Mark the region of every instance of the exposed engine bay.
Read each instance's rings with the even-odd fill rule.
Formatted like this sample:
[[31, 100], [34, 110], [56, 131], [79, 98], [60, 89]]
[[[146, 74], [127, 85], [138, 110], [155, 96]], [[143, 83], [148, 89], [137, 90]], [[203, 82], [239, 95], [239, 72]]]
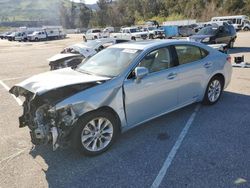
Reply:
[[55, 109], [55, 105], [59, 102], [72, 95], [78, 92], [89, 88], [101, 83], [103, 82], [92, 82], [90, 83], [78, 84], [67, 86], [49, 91], [41, 95], [35, 94], [21, 87], [15, 86], [9, 91], [16, 96], [24, 96], [25, 100], [23, 104], [23, 115], [19, 119], [19, 127], [23, 127], [28, 126], [30, 130], [31, 139], [32, 143], [36, 145], [47, 144], [52, 144], [54, 150], [56, 150], [59, 146], [63, 146], [69, 136], [74, 124], [77, 121], [78, 117], [71, 105], [60, 109]]

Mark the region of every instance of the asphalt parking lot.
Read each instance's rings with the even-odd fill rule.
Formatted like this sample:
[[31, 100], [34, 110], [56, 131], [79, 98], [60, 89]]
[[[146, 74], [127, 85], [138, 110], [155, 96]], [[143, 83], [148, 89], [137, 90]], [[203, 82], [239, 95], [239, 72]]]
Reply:
[[[30, 43], [9, 42], [5, 40], [0, 40], [0, 149], [0, 188], [23, 187], [133, 187], [191, 187], [227, 187], [250, 187], [250, 69], [244, 68], [233, 68], [232, 82], [222, 96], [220, 101], [215, 106], [203, 106], [199, 104], [194, 104], [151, 121], [127, 132], [121, 136], [113, 147], [105, 153], [96, 157], [88, 157], [80, 155], [71, 149], [60, 149], [54, 152], [50, 147], [45, 146], [33, 147], [31, 143], [28, 128], [18, 128], [18, 118], [21, 114], [22, 110], [17, 101], [7, 92], [8, 88], [32, 75], [50, 70], [46, 59], [59, 52], [66, 46], [81, 41], [81, 35], [69, 35], [68, 39], [55, 41]], [[238, 34], [234, 49], [229, 51], [232, 56], [245, 54], [245, 60], [250, 63], [250, 32], [243, 32]]]

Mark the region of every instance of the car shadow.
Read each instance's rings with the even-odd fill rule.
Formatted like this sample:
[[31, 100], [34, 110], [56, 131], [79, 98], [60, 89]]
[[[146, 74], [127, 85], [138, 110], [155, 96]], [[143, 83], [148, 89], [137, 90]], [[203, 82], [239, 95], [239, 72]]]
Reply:
[[[137, 186], [139, 187], [150, 186], [152, 182], [151, 178], [155, 178], [155, 174], [151, 175], [150, 168], [145, 176], [145, 170], [139, 165], [143, 165], [146, 167], [150, 163], [155, 163], [156, 169], [159, 170], [167, 154], [166, 144], [169, 142], [174, 143], [179, 134], [182, 129], [184, 124], [195, 108], [196, 104], [194, 104], [158, 118], [133, 129], [123, 134], [119, 140], [106, 152], [101, 155], [94, 157], [89, 157], [81, 155], [70, 148], [62, 149], [53, 152], [51, 147], [47, 146], [42, 146], [36, 147], [28, 153], [35, 159], [38, 156], [42, 157], [48, 166], [47, 170], [44, 171], [49, 187], [120, 187], [124, 186], [131, 187], [135, 181], [138, 182]], [[220, 108], [236, 106], [236, 105], [250, 103], [250, 96], [229, 92], [224, 92], [219, 102], [214, 106], [210, 106], [207, 108], [212, 108], [218, 105]], [[168, 134], [169, 129], [176, 132], [176, 135]], [[183, 114], [187, 114], [183, 122], [180, 120]], [[143, 185], [140, 179], [144, 181], [150, 181]], [[163, 159], [155, 160], [156, 156]], [[152, 137], [163, 141], [159, 142]], [[171, 149], [173, 145], [167, 145]], [[171, 125], [172, 122], [176, 122], [176, 124]], [[145, 143], [150, 143], [150, 147]], [[133, 177], [137, 180], [132, 181]], [[227, 117], [231, 117], [229, 113]]]
[[229, 54], [246, 53], [250, 52], [250, 47], [234, 47], [233, 49], [229, 49]]

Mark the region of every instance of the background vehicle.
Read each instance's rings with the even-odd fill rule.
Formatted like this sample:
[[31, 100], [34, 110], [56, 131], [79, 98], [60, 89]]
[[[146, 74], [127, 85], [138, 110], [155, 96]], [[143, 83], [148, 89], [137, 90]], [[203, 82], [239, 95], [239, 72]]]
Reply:
[[244, 20], [242, 30], [246, 31], [250, 31], [250, 21], [248, 20]]
[[178, 29], [179, 36], [186, 37], [188, 37], [195, 34], [195, 30], [196, 26], [194, 25], [188, 25], [184, 26], [179, 26]]
[[233, 48], [234, 44], [235, 41], [237, 37], [236, 32], [233, 26], [228, 24], [223, 23], [225, 24], [221, 25], [213, 24], [213, 26], [209, 26], [205, 27], [198, 32], [194, 35], [188, 38], [192, 41], [201, 42], [207, 44], [220, 44], [224, 43], [228, 45], [229, 48]]
[[56, 54], [56, 55], [48, 59], [51, 71], [52, 70], [54, 70], [67, 67], [71, 67], [74, 68], [82, 62], [82, 60], [93, 55], [110, 46], [115, 44], [127, 42], [130, 40], [120, 39], [108, 38], [104, 38], [102, 39], [98, 39], [91, 41], [76, 44], [68, 47], [63, 50], [60, 54]]
[[12, 33], [13, 32], [4, 32], [6, 33], [2, 33], [0, 36], [1, 39], [6, 39], [8, 37], [6, 36]]
[[95, 28], [97, 29], [90, 29], [86, 32], [87, 33], [82, 36], [86, 38], [84, 39], [90, 40], [102, 38], [101, 32], [102, 33], [101, 29]]
[[28, 32], [26, 31], [22, 31], [24, 32], [16, 32], [15, 39], [15, 41], [19, 41], [19, 42], [23, 41], [27, 41], [28, 39]]
[[10, 34], [6, 35], [6, 37], [5, 38], [10, 41], [14, 41], [15, 39], [16, 32], [11, 32]]
[[29, 126], [32, 142], [37, 145], [42, 144], [52, 144], [54, 150], [64, 142], [70, 140], [73, 147], [75, 147], [81, 152], [88, 155], [97, 155], [105, 151], [113, 144], [120, 133], [147, 121], [190, 104], [201, 101], [206, 104], [215, 104], [221, 96], [223, 89], [227, 87], [231, 79], [232, 69], [229, 56], [200, 43], [174, 40], [170, 41], [157, 40], [113, 45], [91, 57], [75, 69], [67, 68], [48, 72], [34, 76], [12, 87], [10, 92], [16, 96], [23, 95], [26, 99], [23, 105], [24, 115], [20, 117], [20, 127]]
[[118, 33], [111, 33], [111, 37], [125, 39], [130, 40], [143, 39], [147, 39], [149, 34], [148, 33], [147, 31], [142, 31], [144, 32], [140, 31], [137, 27], [124, 27], [126, 28], [121, 28], [121, 31]]
[[47, 39], [47, 35], [46, 35], [45, 31], [34, 31], [33, 33], [28, 35], [27, 37], [29, 41], [37, 41], [46, 40]]
[[236, 30], [241, 30], [244, 24], [245, 19], [246, 20], [250, 20], [249, 19], [246, 15], [236, 15], [232, 16], [226, 16], [218, 17], [214, 17], [210, 20], [213, 22], [218, 21], [230, 21]]
[[42, 28], [46, 35], [48, 40], [61, 39], [65, 38], [66, 36], [66, 34], [63, 29], [62, 26], [43, 26], [43, 28]]
[[148, 32], [148, 38], [151, 39], [155, 39], [157, 38], [164, 39], [165, 37], [164, 29], [159, 27], [158, 28], [155, 26], [147, 26], [149, 27], [145, 27], [141, 30], [144, 31]]

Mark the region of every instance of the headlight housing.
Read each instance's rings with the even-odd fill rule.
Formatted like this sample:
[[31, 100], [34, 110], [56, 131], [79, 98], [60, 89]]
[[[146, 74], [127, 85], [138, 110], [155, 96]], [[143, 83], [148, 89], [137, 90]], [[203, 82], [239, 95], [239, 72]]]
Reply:
[[202, 42], [209, 42], [210, 41], [210, 37], [207, 37], [203, 39]]

